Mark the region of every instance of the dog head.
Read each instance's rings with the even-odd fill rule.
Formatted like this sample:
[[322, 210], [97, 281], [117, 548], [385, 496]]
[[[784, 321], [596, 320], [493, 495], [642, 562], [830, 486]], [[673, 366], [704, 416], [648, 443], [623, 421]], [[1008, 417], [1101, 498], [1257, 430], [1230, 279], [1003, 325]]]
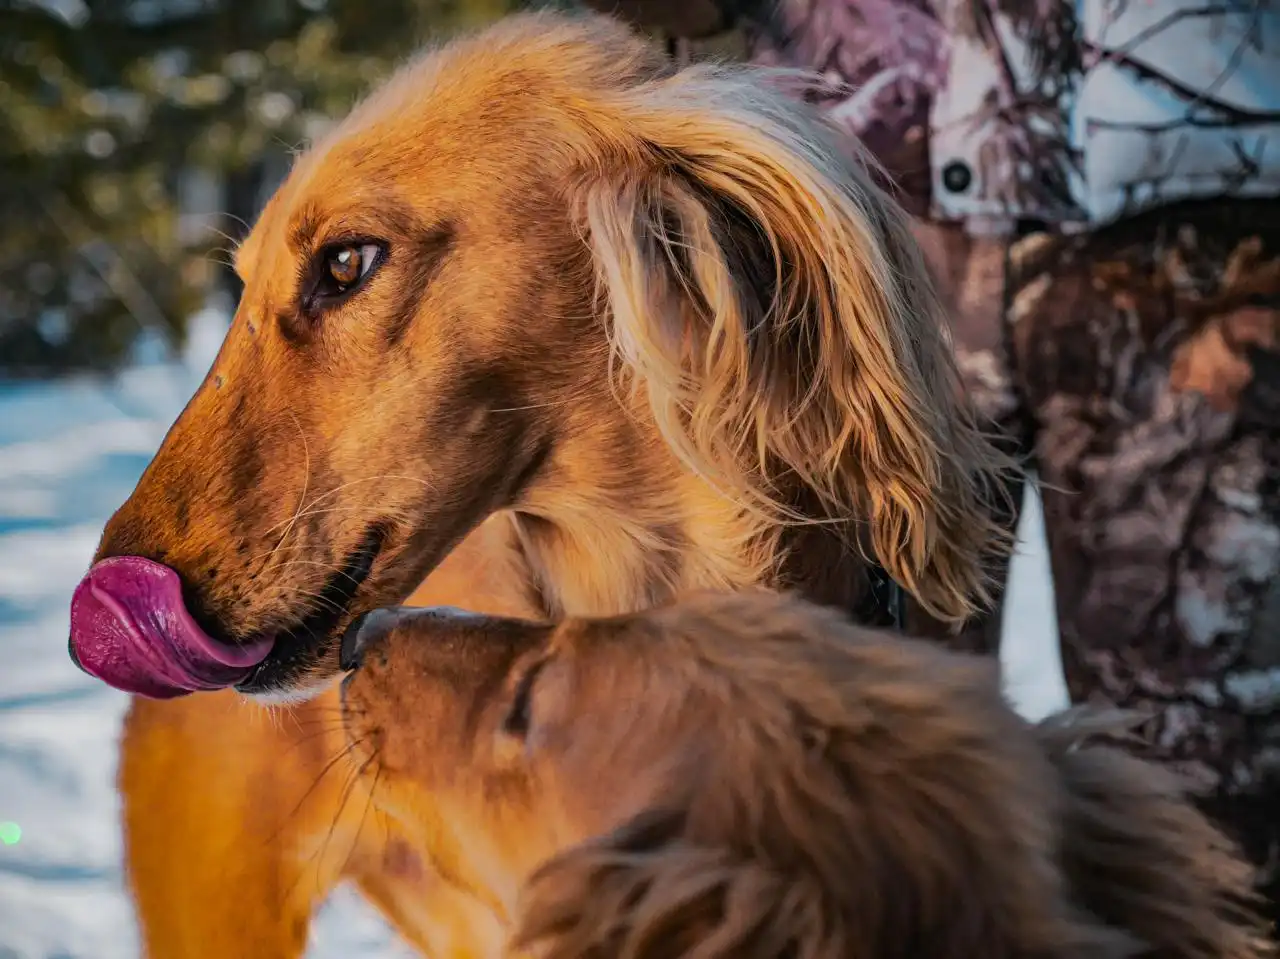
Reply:
[[[779, 529], [793, 522], [829, 524], [849, 548], [869, 550], [929, 613], [952, 623], [965, 619], [987, 596], [983, 557], [999, 536], [986, 514], [985, 489], [1004, 464], [965, 414], [937, 302], [901, 210], [874, 186], [858, 155], [767, 74], [720, 66], [682, 70], [610, 19], [522, 16], [413, 61], [300, 158], [235, 257], [245, 292], [220, 355], [129, 499], [108, 523], [96, 558], [115, 562], [84, 587], [84, 611], [73, 617], [73, 645], [83, 656], [111, 631], [130, 590], [167, 598], [159, 615], [133, 615], [153, 646], [181, 646], [181, 666], [132, 689], [163, 695], [235, 681], [246, 692], [296, 691], [336, 674], [336, 639], [356, 611], [402, 600], [465, 534], [494, 511], [513, 510], [528, 520], [551, 611], [619, 612], [670, 598], [694, 553], [714, 553], [723, 568], [704, 585], [735, 586], [765, 578]], [[572, 590], [602, 552], [613, 556], [608, 588]], [[250, 672], [228, 647], [251, 648], [266, 658]], [[209, 649], [218, 663], [196, 670]]]
[[541, 957], [731, 957], [1128, 956], [1132, 943], [1119, 933], [1080, 920], [1058, 865], [1060, 812], [1057, 777], [1030, 729], [1001, 702], [995, 665], [853, 627], [835, 613], [774, 594], [704, 595], [656, 611], [603, 620], [571, 620], [556, 626], [434, 610], [375, 612], [348, 645], [344, 705], [349, 736], [374, 771], [378, 802], [403, 824], [457, 882], [512, 919], [515, 945]]

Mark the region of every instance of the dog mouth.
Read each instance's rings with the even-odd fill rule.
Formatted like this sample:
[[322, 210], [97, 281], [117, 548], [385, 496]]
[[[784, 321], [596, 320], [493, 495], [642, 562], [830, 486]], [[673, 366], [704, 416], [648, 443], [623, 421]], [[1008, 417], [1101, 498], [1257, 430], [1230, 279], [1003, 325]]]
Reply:
[[275, 634], [271, 651], [235, 688], [240, 692], [251, 695], [296, 688], [307, 675], [316, 673], [318, 665], [332, 659], [335, 666], [325, 674], [337, 673], [337, 644], [340, 640], [343, 628], [362, 611], [353, 608], [358, 593], [370, 576], [388, 537], [386, 525], [376, 524], [368, 530], [340, 567], [332, 573], [320, 591], [310, 611], [293, 626]]
[[[72, 660], [84, 671], [118, 689], [151, 698], [168, 699], [195, 691], [234, 687], [247, 695], [299, 691], [307, 680], [325, 679], [339, 672], [335, 647], [340, 628], [352, 617], [357, 595], [371, 575], [389, 535], [386, 525], [372, 525], [321, 588], [293, 626], [234, 644], [210, 635], [192, 615], [185, 600], [181, 580], [174, 569], [140, 556], [114, 556], [96, 563], [76, 589], [72, 600], [69, 650]], [[323, 668], [327, 657], [333, 661], [330, 669]]]

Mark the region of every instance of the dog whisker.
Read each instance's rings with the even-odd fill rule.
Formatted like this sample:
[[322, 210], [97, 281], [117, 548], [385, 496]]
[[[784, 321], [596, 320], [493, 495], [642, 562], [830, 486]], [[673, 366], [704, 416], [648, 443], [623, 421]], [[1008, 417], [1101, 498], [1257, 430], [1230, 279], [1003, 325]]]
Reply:
[[[373, 780], [366, 785], [366, 802], [359, 819], [345, 859], [339, 873], [345, 873], [352, 856], [359, 845], [366, 821], [372, 808], [374, 808], [374, 797], [381, 769], [375, 768]], [[356, 773], [356, 780], [363, 779], [366, 771], [375, 763], [375, 754], [371, 754], [364, 762]], [[322, 896], [323, 890], [317, 889], [317, 894]]]
[[310, 453], [305, 431], [292, 408], [286, 410], [292, 419], [301, 439], [304, 452], [304, 474], [302, 487], [297, 506], [293, 515], [272, 552], [268, 557], [278, 550], [294, 527], [305, 502], [310, 478]]
[[279, 827], [267, 840], [267, 845], [278, 839], [291, 822], [295, 818], [326, 776], [340, 763], [349, 759], [353, 751], [362, 741], [355, 740], [348, 743], [326, 762], [298, 801], [289, 813], [281, 819]]
[[[350, 772], [341, 792], [339, 800], [328, 831], [315, 859], [317, 879], [318, 881], [323, 870], [323, 864], [338, 825], [344, 816], [353, 791], [361, 784], [361, 776], [371, 761], [367, 758]], [[317, 885], [317, 895], [323, 895], [323, 890]], [[348, 749], [349, 754], [355, 747], [355, 742]], [[351, 855], [349, 847], [347, 859]], [[352, 848], [356, 842], [353, 837]]]
[[[357, 485], [391, 480], [421, 485], [429, 491], [435, 491], [435, 485], [422, 477], [404, 474], [386, 473], [380, 473], [339, 484], [326, 492], [318, 495], [309, 503], [302, 507], [303, 512], [311, 509], [327, 499]], [[267, 529], [264, 533], [269, 533], [292, 521], [292, 518]]]
[[359, 579], [347, 572], [345, 567], [313, 560], [284, 560], [272, 566], [272, 570], [282, 570], [298, 566], [316, 567], [328, 573], [342, 577], [353, 583], [360, 583]]

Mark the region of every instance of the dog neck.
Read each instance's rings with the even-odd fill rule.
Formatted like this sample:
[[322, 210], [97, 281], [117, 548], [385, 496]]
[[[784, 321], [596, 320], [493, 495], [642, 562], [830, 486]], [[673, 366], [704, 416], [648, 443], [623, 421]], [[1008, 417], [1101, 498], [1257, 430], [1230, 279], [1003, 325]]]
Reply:
[[850, 550], [832, 526], [822, 524], [786, 526], [765, 519], [686, 473], [666, 483], [655, 478], [632, 485], [625, 496], [612, 496], [599, 489], [535, 510], [513, 512], [513, 531], [541, 612], [549, 617], [619, 615], [666, 603], [698, 590], [739, 590], [752, 587], [791, 588], [815, 601], [852, 610], [865, 594], [867, 564]]

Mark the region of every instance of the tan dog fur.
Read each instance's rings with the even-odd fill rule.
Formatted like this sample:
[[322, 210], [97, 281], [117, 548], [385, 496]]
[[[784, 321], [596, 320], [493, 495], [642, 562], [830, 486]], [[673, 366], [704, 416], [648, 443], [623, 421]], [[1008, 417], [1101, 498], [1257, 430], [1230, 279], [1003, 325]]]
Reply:
[[[431, 573], [417, 600], [547, 617], [625, 613], [698, 589], [782, 585], [848, 608], [865, 592], [865, 556], [874, 556], [910, 593], [917, 612], [958, 624], [989, 599], [985, 559], [1008, 542], [989, 515], [987, 496], [1006, 465], [968, 416], [928, 276], [903, 214], [835, 135], [766, 73], [706, 66], [677, 73], [664, 56], [607, 19], [530, 14], [430, 53], [409, 64], [300, 159], [236, 256], [246, 292], [220, 355], [134, 492], [108, 524], [98, 556], [143, 555], [178, 570], [190, 610], [212, 634], [231, 641], [272, 634], [297, 655], [254, 693], [293, 699], [333, 683], [338, 636], [356, 611], [401, 601]], [[345, 761], [332, 692], [274, 715], [227, 692], [132, 707], [120, 765], [130, 878], [151, 957], [298, 956], [312, 911], [341, 877], [354, 878], [412, 940], [442, 959], [488, 948], [473, 905], [441, 892], [432, 867], [370, 804]], [[367, 283], [339, 305], [316, 309], [308, 285], [331, 243], [376, 240], [385, 255]], [[364, 551], [369, 573], [347, 589], [344, 559]]]
[[772, 593], [695, 595], [676, 605], [622, 617], [548, 624], [435, 610], [379, 610], [361, 628], [362, 662], [344, 685], [343, 704], [348, 734], [373, 771], [379, 803], [477, 900], [488, 903], [510, 935], [502, 954], [554, 959], [922, 959], [1259, 959], [1276, 953], [1250, 912], [1251, 869], [1159, 769], [1089, 739], [1124, 727], [1116, 718], [1078, 710], [1033, 728], [1003, 702], [995, 663], [851, 625], [840, 613]]

